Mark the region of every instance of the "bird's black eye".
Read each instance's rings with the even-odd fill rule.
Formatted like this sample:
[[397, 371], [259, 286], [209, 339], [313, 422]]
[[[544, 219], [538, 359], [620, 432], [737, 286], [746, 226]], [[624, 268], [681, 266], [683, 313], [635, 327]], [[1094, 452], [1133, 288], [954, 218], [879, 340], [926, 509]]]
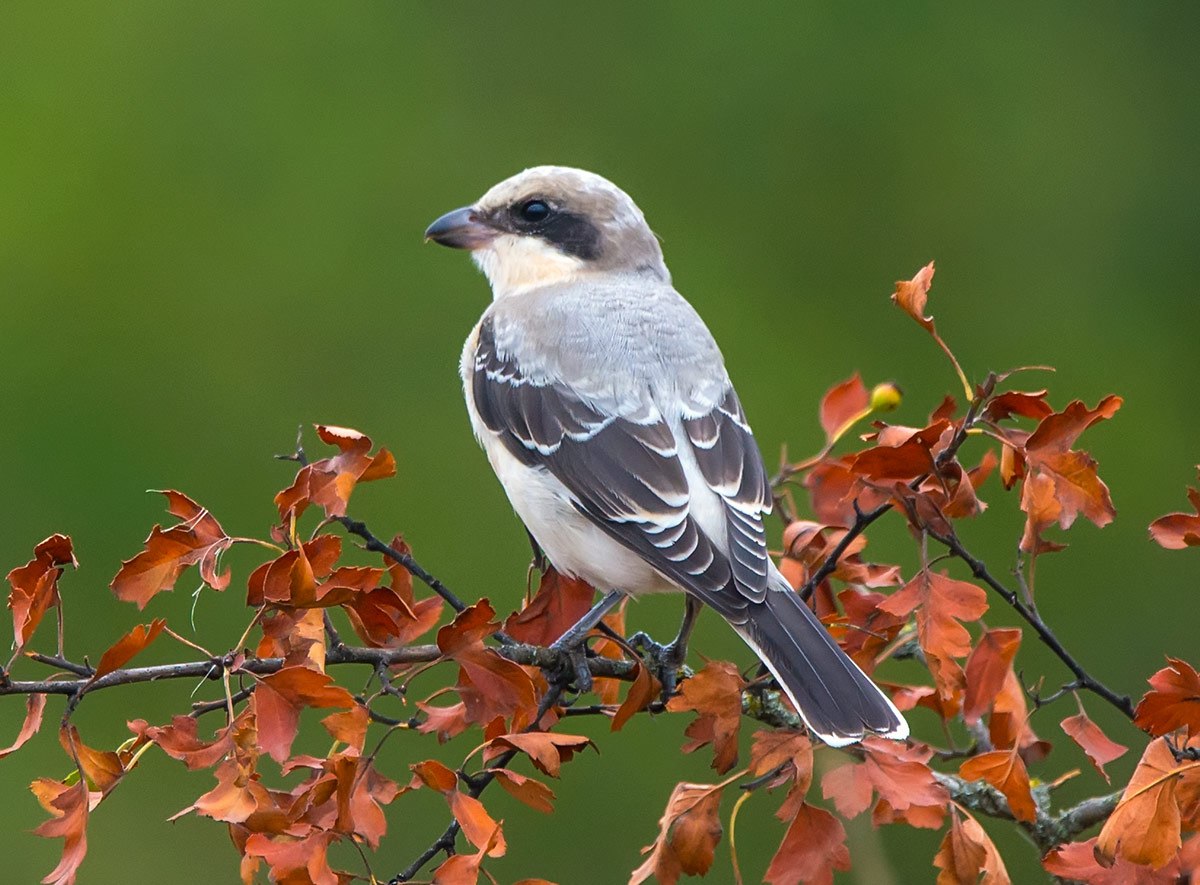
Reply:
[[552, 210], [548, 204], [544, 201], [539, 199], [534, 199], [523, 202], [517, 206], [517, 213], [521, 220], [527, 223], [532, 224], [540, 223], [550, 216]]

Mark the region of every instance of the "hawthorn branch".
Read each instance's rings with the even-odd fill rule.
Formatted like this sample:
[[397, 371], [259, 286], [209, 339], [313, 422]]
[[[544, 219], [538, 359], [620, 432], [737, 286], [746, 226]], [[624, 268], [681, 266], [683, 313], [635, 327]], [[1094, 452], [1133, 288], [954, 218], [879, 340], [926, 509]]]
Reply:
[[[233, 666], [233, 654], [207, 660], [118, 669], [108, 673], [98, 679], [82, 678], [71, 680], [10, 680], [0, 685], [0, 696], [24, 694], [57, 694], [71, 697], [117, 686], [176, 679], [200, 679], [219, 680], [224, 670]], [[442, 659], [443, 655], [436, 645], [419, 645], [396, 649], [385, 649], [340, 645], [327, 649], [326, 666], [353, 664], [386, 667], [399, 664], [431, 663]], [[519, 643], [494, 649], [498, 654], [515, 663], [552, 670], [563, 666], [566, 659], [559, 651], [545, 647]], [[592, 676], [628, 680], [633, 678], [637, 666], [631, 661], [596, 657], [586, 660]], [[285, 658], [248, 658], [237, 669], [259, 675], [268, 675], [284, 668]], [[31, 659], [77, 674], [94, 672], [89, 668], [57, 657], [37, 655]]]
[[1035, 631], [1039, 637], [1076, 677], [1071, 685], [1076, 688], [1085, 689], [1099, 696], [1132, 721], [1136, 715], [1130, 696], [1117, 693], [1089, 674], [1077, 660], [1067, 650], [1051, 629], [1042, 619], [1036, 610], [1023, 601], [1016, 592], [1007, 587], [994, 576], [983, 562], [969, 552], [955, 533], [945, 535], [929, 530], [929, 535], [942, 544], [956, 557], [965, 563], [977, 579], [982, 581], [1005, 600]]

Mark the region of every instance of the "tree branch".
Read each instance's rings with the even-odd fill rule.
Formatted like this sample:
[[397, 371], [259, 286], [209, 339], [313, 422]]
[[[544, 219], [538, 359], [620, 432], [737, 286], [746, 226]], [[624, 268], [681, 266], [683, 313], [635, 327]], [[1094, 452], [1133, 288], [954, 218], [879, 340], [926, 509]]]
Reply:
[[985, 583], [1005, 600], [1035, 631], [1044, 644], [1048, 646], [1076, 677], [1075, 686], [1096, 694], [1118, 710], [1128, 719], [1134, 720], [1134, 708], [1130, 696], [1118, 694], [1090, 675], [1083, 667], [1064, 647], [1048, 625], [1043, 621], [1037, 611], [1021, 600], [1015, 592], [1004, 585], [990, 572], [985, 564], [970, 553], [955, 533], [945, 536], [930, 530], [929, 534], [969, 567], [974, 576]]

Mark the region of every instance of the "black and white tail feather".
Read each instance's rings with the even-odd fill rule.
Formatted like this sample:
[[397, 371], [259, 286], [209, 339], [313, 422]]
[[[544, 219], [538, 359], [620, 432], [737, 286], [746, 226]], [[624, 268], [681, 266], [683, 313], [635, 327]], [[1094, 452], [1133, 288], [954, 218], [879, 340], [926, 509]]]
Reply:
[[873, 735], [900, 740], [908, 737], [908, 725], [894, 705], [840, 648], [812, 611], [780, 576], [775, 574], [782, 586], [773, 583], [762, 604], [749, 606], [747, 622], [734, 628], [770, 671], [793, 703], [809, 730], [831, 746], [843, 746]]

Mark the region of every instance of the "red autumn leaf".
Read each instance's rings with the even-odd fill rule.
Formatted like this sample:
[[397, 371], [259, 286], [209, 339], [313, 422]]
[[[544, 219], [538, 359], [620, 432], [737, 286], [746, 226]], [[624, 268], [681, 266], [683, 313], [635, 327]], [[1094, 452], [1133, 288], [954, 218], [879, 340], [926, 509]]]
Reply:
[[467, 720], [465, 703], [460, 702], [448, 707], [442, 707], [421, 702], [417, 702], [417, 707], [426, 714], [426, 720], [418, 725], [417, 730], [422, 733], [437, 733], [439, 743], [443, 743], [465, 731], [469, 724]]
[[825, 434], [827, 443], [831, 444], [844, 430], [847, 424], [861, 417], [870, 409], [870, 395], [859, 374], [855, 373], [851, 378], [834, 386], [827, 391], [820, 404], [820, 422]]
[[172, 589], [184, 570], [193, 565], [198, 566], [203, 581], [215, 590], [224, 590], [229, 584], [231, 572], [217, 573], [219, 556], [234, 543], [235, 539], [229, 537], [209, 511], [179, 492], [168, 490], [161, 492], [168, 498], [168, 511], [182, 521], [166, 530], [156, 525], [144, 544], [144, 549], [131, 559], [126, 560], [109, 586], [119, 599], [136, 603], [142, 610], [157, 593]]
[[794, 781], [794, 788], [801, 798], [807, 793], [813, 776], [813, 749], [811, 739], [802, 732], [782, 730], [759, 730], [752, 737], [750, 772], [757, 777], [761, 777], [782, 766], [781, 777]]
[[1187, 728], [1189, 738], [1200, 733], [1200, 674], [1188, 663], [1179, 659], [1168, 657], [1169, 667], [1160, 670], [1148, 679], [1152, 689], [1143, 696], [1136, 709], [1134, 724], [1155, 736], [1167, 734], [1183, 727]]
[[465, 705], [468, 722], [484, 724], [499, 716], [507, 718], [518, 715], [531, 719], [536, 711], [536, 692], [530, 677], [520, 666], [507, 660], [483, 645], [483, 640], [499, 628], [492, 620], [494, 610], [485, 598], [457, 615], [453, 622], [441, 628], [437, 634], [437, 643], [442, 653], [459, 664], [460, 670], [456, 690]]
[[[341, 541], [336, 535], [321, 535], [293, 550], [287, 551], [275, 559], [261, 565], [253, 572], [248, 580], [247, 605], [256, 607], [271, 603], [300, 607], [318, 604], [318, 579], [329, 577], [341, 553]], [[377, 574], [380, 570], [371, 570]]]
[[123, 764], [119, 756], [115, 752], [98, 750], [83, 744], [76, 728], [72, 724], [60, 727], [59, 740], [65, 751], [77, 763], [82, 776], [104, 796], [120, 781], [125, 772]]
[[353, 747], [360, 752], [364, 749], [365, 740], [370, 718], [368, 708], [362, 704], [356, 704], [347, 711], [332, 714], [322, 719], [321, 723], [334, 739]]
[[855, 492], [861, 483], [861, 478], [850, 469], [855, 455], [846, 455], [836, 459], [825, 458], [813, 467], [804, 477], [803, 484], [809, 493], [812, 510], [816, 519], [826, 525], [847, 527], [853, 524], [856, 516], [853, 507]]
[[338, 885], [340, 879], [329, 866], [327, 854], [330, 843], [337, 838], [335, 833], [321, 830], [314, 830], [303, 837], [292, 840], [273, 840], [263, 833], [254, 833], [247, 840], [245, 850], [246, 856], [263, 858], [271, 869], [273, 881], [280, 882], [310, 883], [314, 885]]
[[930, 332], [935, 331], [933, 318], [925, 315], [928, 294], [935, 270], [932, 260], [909, 281], [897, 281], [891, 299], [923, 327]]
[[851, 865], [849, 851], [845, 844], [846, 835], [842, 824], [827, 811], [804, 803], [793, 818], [765, 874], [764, 881], [776, 885], [797, 885], [801, 883], [816, 883], [820, 885], [832, 885], [834, 870], [848, 871]]
[[1008, 750], [1000, 750], [980, 754], [965, 761], [960, 768], [959, 775], [966, 780], [983, 780], [1003, 793], [1013, 814], [1019, 821], [1034, 822], [1037, 817], [1037, 810], [1032, 795], [1029, 776], [1016, 746]]
[[679, 694], [669, 700], [666, 708], [672, 712], [696, 711], [699, 715], [684, 732], [692, 740], [682, 748], [684, 752], [692, 752], [710, 743], [714, 749], [713, 768], [722, 773], [729, 771], [737, 761], [737, 741], [742, 715], [742, 692], [746, 685], [737, 668], [730, 662], [710, 661], [697, 673], [680, 684]]
[[497, 736], [490, 742], [489, 749], [515, 749], [525, 753], [538, 770], [552, 777], [558, 777], [563, 763], [570, 761], [574, 755], [589, 746], [599, 751], [593, 741], [588, 737], [548, 732], [527, 732]]
[[880, 610], [879, 605], [888, 597], [881, 593], [873, 592], [856, 587], [847, 587], [837, 595], [842, 605], [843, 617], [831, 625], [831, 631], [843, 649], [868, 675], [873, 673], [877, 664], [877, 658], [882, 655], [903, 627], [906, 619]]
[[1177, 885], [1180, 879], [1181, 871], [1179, 861], [1173, 860], [1158, 870], [1117, 858], [1111, 867], [1104, 867], [1096, 859], [1097, 836], [1083, 842], [1073, 842], [1058, 846], [1043, 858], [1042, 865], [1050, 873], [1060, 878], [1092, 885]]
[[332, 678], [325, 674], [302, 667], [295, 666], [284, 668], [259, 680], [251, 701], [257, 724], [260, 745], [276, 762], [283, 762], [288, 756], [298, 728], [300, 712], [304, 708], [353, 707], [356, 702], [347, 690], [334, 684]]
[[1109, 395], [1101, 400], [1094, 409], [1089, 409], [1080, 401], [1072, 401], [1061, 413], [1053, 413], [1042, 419], [1038, 426], [1025, 442], [1025, 450], [1031, 459], [1040, 459], [1052, 454], [1066, 454], [1085, 430], [1100, 421], [1112, 418], [1124, 403], [1120, 396]]
[[654, 843], [642, 849], [642, 853], [651, 855], [631, 875], [628, 885], [638, 885], [653, 876], [662, 885], [675, 885], [681, 874], [705, 875], [711, 867], [716, 846], [723, 832], [719, 817], [719, 808], [723, 785], [680, 783], [674, 789], [661, 818], [659, 834]]
[[466, 838], [478, 848], [486, 850], [489, 856], [498, 857], [506, 853], [506, 844], [498, 823], [491, 817], [478, 799], [457, 790], [458, 776], [443, 764], [433, 759], [410, 765], [415, 775], [427, 786], [445, 796], [453, 815], [460, 825]]
[[[389, 557], [384, 556], [385, 565], [392, 580], [391, 586], [378, 586], [365, 593], [357, 593], [343, 606], [356, 632], [368, 646], [382, 648], [400, 647], [409, 643], [433, 628], [440, 619], [443, 608], [442, 600], [435, 596], [417, 600], [413, 592], [412, 575], [404, 566]], [[410, 553], [410, 547], [398, 534], [391, 542], [392, 549], [404, 554]]]
[[941, 419], [923, 429], [915, 430], [911, 428], [887, 427], [878, 435], [879, 444], [856, 455], [851, 465], [852, 471], [877, 482], [907, 481], [933, 472], [936, 453], [945, 447], [952, 429], [950, 422]]
[[1001, 690], [992, 703], [992, 710], [988, 725], [989, 736], [995, 749], [1006, 749], [1016, 747], [1028, 765], [1047, 756], [1051, 746], [1049, 742], [1040, 740], [1029, 725], [1029, 713], [1025, 690], [1010, 666]]
[[339, 454], [307, 465], [300, 469], [292, 485], [274, 496], [281, 520], [286, 524], [290, 516], [298, 519], [311, 503], [324, 509], [326, 518], [344, 516], [350, 496], [357, 483], [394, 476], [396, 469], [395, 459], [386, 448], [373, 455], [369, 454], [373, 442], [357, 430], [326, 425], [315, 425], [322, 442], [339, 447]]
[[1030, 392], [1012, 391], [997, 394], [990, 398], [981, 414], [984, 419], [992, 421], [1000, 421], [1015, 415], [1041, 420], [1052, 414], [1053, 410], [1046, 401], [1047, 390], [1042, 390]]
[[129, 724], [136, 733], [143, 733], [167, 753], [170, 757], [183, 762], [188, 769], [193, 770], [212, 767], [222, 760], [235, 748], [235, 732], [238, 727], [245, 727], [248, 713], [238, 716], [234, 724], [219, 730], [212, 741], [205, 741], [198, 736], [198, 720], [193, 717], [181, 715], [173, 717], [171, 725], [159, 727], [147, 727], [140, 721]]
[[1103, 732], [1086, 714], [1080, 701], [1078, 715], [1065, 718], [1060, 724], [1063, 730], [1084, 751], [1100, 774], [1111, 784], [1111, 780], [1103, 766], [1125, 754], [1128, 748], [1109, 739]]
[[[1030, 552], [1042, 552], [1038, 543], [1041, 531], [1054, 522], [1067, 530], [1081, 513], [1101, 528], [1116, 517], [1108, 488], [1096, 473], [1096, 462], [1086, 453], [1071, 448], [1084, 430], [1101, 420], [1111, 418], [1122, 405], [1121, 397], [1108, 396], [1093, 409], [1088, 409], [1082, 402], [1074, 401], [1061, 412], [1047, 415], [1024, 441], [1022, 453], [1027, 465], [1021, 507], [1029, 515], [1021, 548]], [[1020, 442], [1020, 436], [1009, 434], [1010, 443]]]
[[611, 723], [611, 731], [618, 731], [638, 712], [644, 709], [660, 696], [662, 689], [661, 684], [641, 661], [636, 660], [634, 678], [625, 699], [616, 710]]
[[261, 812], [278, 813], [277, 804], [256, 777], [248, 777], [240, 761], [232, 758], [221, 763], [214, 772], [218, 785], [201, 796], [191, 805], [178, 812], [168, 819], [173, 821], [193, 811], [214, 820], [230, 823], [242, 823], [255, 814]]
[[41, 726], [47, 695], [41, 693], [27, 694], [26, 704], [27, 708], [26, 715], [21, 728], [12, 744], [6, 748], [0, 749], [0, 760], [15, 751], [25, 744], [31, 737], [37, 733]]
[[1001, 857], [993, 842], [974, 818], [969, 815], [960, 817], [957, 808], [952, 808], [951, 825], [932, 863], [941, 870], [937, 879], [937, 885], [975, 885], [979, 881], [979, 874], [983, 873], [982, 885], [1010, 885], [1011, 881]]
[[[869, 806], [873, 790], [897, 812], [906, 812], [913, 808], [942, 808], [950, 801], [947, 792], [935, 779], [932, 771], [927, 765], [933, 750], [919, 745], [908, 747], [898, 742], [872, 737], [862, 742], [865, 758], [861, 764], [851, 763], [832, 770], [822, 778], [822, 791], [825, 798], [833, 801], [839, 813], [848, 818], [855, 817]], [[939, 813], [933, 825], [940, 825], [941, 817]]]
[[556, 796], [547, 785], [535, 779], [505, 768], [493, 768], [489, 770], [503, 789], [528, 806], [548, 815], [553, 811], [552, 801]]
[[131, 630], [104, 652], [93, 676], [92, 682], [107, 674], [122, 667], [143, 650], [159, 635], [166, 624], [165, 619], [157, 618], [150, 624], [138, 625]]
[[1191, 546], [1200, 546], [1200, 490], [1188, 488], [1187, 493], [1188, 499], [1196, 513], [1192, 514], [1180, 513], [1168, 514], [1153, 521], [1149, 527], [1151, 537], [1161, 546], [1167, 549], [1181, 549]]
[[1102, 828], [1095, 847], [1096, 857], [1104, 864], [1110, 865], [1120, 858], [1135, 864], [1143, 864], [1159, 870], [1175, 857], [1181, 846], [1181, 817], [1178, 799], [1178, 789], [1182, 776], [1195, 774], [1200, 767], [1200, 762], [1178, 763], [1164, 740], [1153, 740], [1148, 745], [1123, 793], [1120, 801]]
[[971, 652], [966, 665], [966, 690], [963, 703], [963, 715], [967, 724], [975, 724], [991, 707], [993, 702], [1002, 689], [1007, 673], [1012, 667], [1022, 636], [1021, 629], [988, 629]]
[[450, 857], [434, 871], [431, 885], [476, 885], [484, 857], [492, 853], [496, 840], [502, 839], [499, 824], [476, 854], [457, 854]]
[[73, 885], [78, 869], [87, 854], [86, 830], [92, 797], [83, 778], [71, 786], [46, 778], [38, 778], [29, 786], [41, 805], [52, 817], [34, 829], [34, 834], [47, 838], [64, 838], [63, 852], [57, 866], [41, 881], [50, 885]]
[[978, 620], [988, 608], [985, 590], [973, 584], [923, 570], [899, 591], [879, 605], [880, 610], [902, 617], [917, 609], [916, 619], [921, 647], [931, 654], [954, 658], [965, 657], [971, 650], [970, 633], [958, 622]]
[[8, 598], [8, 606], [12, 610], [15, 641], [17, 648], [23, 647], [35, 631], [47, 611], [60, 603], [58, 581], [67, 565], [77, 567], [70, 537], [56, 533], [34, 547], [34, 558], [25, 565], [11, 570], [6, 577], [12, 588]]
[[510, 615], [504, 625], [505, 632], [518, 641], [547, 647], [559, 638], [591, 609], [595, 593], [594, 589], [584, 581], [563, 575], [551, 568], [542, 574], [537, 593], [529, 604], [519, 612]]

